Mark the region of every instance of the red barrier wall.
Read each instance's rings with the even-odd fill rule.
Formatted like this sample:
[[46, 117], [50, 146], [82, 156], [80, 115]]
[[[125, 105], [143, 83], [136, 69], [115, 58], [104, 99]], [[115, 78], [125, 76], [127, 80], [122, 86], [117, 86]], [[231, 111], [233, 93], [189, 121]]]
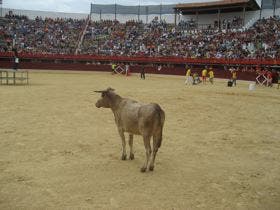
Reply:
[[[188, 58], [166, 57], [138, 57], [110, 56], [86, 55], [66, 55], [44, 54], [30, 54], [23, 53], [19, 54], [20, 60], [19, 68], [24, 69], [38, 69], [61, 70], [72, 70], [95, 71], [111, 71], [111, 65], [107, 64], [111, 62], [120, 63], [131, 62], [131, 73], [140, 73], [140, 66], [137, 64], [148, 64], [145, 68], [146, 73], [178, 75], [185, 75], [185, 71], [184, 64], [193, 64], [193, 72], [198, 72], [199, 76], [204, 65], [213, 65], [214, 69], [215, 77], [220, 78], [230, 78], [230, 72], [224, 70], [224, 65], [248, 65], [252, 66], [263, 65], [280, 65], [280, 60], [239, 60], [217, 59], [194, 59]], [[12, 68], [13, 64], [13, 53], [10, 52], [6, 53], [0, 53], [0, 68]], [[256, 75], [255, 72], [242, 72], [238, 71], [238, 79], [249, 80], [255, 80]], [[172, 67], [164, 67], [158, 72], [157, 67], [153, 67], [152, 64], [156, 65], [161, 64]], [[92, 64], [98, 62], [103, 63], [102, 65]]]
[[[280, 60], [274, 59], [220, 59], [212, 58], [206, 59], [188, 58], [176, 57], [172, 56], [166, 57], [158, 57], [136, 56], [111, 56], [89, 55], [74, 55], [52, 54], [45, 54], [19, 53], [19, 58], [30, 59], [36, 59], [53, 60], [57, 59], [58, 60], [67, 60], [88, 61], [92, 61], [125, 62], [149, 63], [153, 63], [176, 64], [182, 64], [186, 63], [193, 64], [211, 64], [238, 65], [280, 65]], [[0, 57], [5, 58], [3, 57], [9, 58], [13, 57], [13, 52], [0, 52]]]
[[[101, 65], [92, 64], [70, 63], [71, 64], [63, 63], [55, 63], [49, 62], [51, 63], [33, 62], [23, 62], [25, 61], [19, 63], [19, 69], [36, 69], [41, 70], [39, 69], [56, 70], [71, 70], [80, 71], [78, 70], [87, 71], [104, 71], [108, 72], [111, 71], [111, 65], [105, 65], [101, 64]], [[145, 67], [145, 72], [148, 73], [158, 74], [179, 75], [185, 75], [185, 71], [184, 64], [180, 66], [170, 67], [163, 67], [159, 72], [157, 68], [158, 67], [148, 66]], [[224, 70], [223, 66], [214, 66], [213, 70], [216, 78], [230, 78], [231, 75], [229, 71]], [[256, 76], [255, 72], [238, 72], [238, 78], [244, 80], [249, 80], [254, 81]], [[2, 61], [0, 64], [0, 68], [12, 68], [13, 66], [12, 61]], [[130, 68], [131, 73], [138, 73], [142, 70], [140, 65], [131, 65]], [[194, 66], [192, 72], [196, 72], [200, 75], [204, 65], [199, 66]]]

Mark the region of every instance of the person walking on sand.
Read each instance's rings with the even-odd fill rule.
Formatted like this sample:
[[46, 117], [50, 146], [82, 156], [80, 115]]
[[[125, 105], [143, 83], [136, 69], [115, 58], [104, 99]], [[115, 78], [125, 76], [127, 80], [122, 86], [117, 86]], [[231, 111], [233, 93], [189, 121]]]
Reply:
[[145, 67], [143, 64], [141, 67], [141, 71], [140, 75], [141, 79], [144, 79], [145, 81]]
[[192, 84], [192, 79], [193, 81], [191, 74], [191, 68], [187, 66], [186, 67], [186, 77], [185, 84], [187, 85], [188, 84]]
[[273, 77], [272, 72], [271, 71], [267, 71], [267, 85], [268, 87], [272, 87], [273, 85], [273, 81], [272, 83]]
[[114, 63], [111, 64], [112, 74], [116, 74], [115, 70], [116, 68], [116, 64]]
[[209, 70], [210, 70], [208, 74], [209, 74], [209, 80], [212, 85], [213, 83], [214, 77], [214, 73], [212, 67], [210, 67]]
[[277, 72], [278, 76], [277, 78], [278, 80], [278, 84], [277, 89], [279, 89], [280, 85], [280, 71]]
[[203, 84], [206, 84], [207, 70], [207, 66], [205, 66], [205, 67], [202, 71], [202, 80]]
[[130, 72], [129, 71], [129, 64], [126, 64], [125, 67], [125, 75], [128, 76], [129, 76]]
[[232, 76], [231, 75], [232, 85], [235, 86], [236, 86], [237, 76], [237, 70], [236, 69], [232, 67], [231, 69], [230, 67], [230, 69]]

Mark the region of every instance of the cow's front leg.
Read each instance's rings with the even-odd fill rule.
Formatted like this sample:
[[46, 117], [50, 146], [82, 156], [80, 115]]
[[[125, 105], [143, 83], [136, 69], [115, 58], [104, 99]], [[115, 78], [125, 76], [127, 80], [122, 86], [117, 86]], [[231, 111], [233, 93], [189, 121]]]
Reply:
[[132, 161], [134, 159], [134, 155], [133, 144], [133, 134], [129, 134], [129, 139], [130, 153], [130, 157], [129, 157]]
[[141, 172], [145, 172], [147, 168], [148, 163], [150, 159], [151, 153], [150, 138], [152, 137], [148, 136], [144, 136], [143, 138], [144, 142], [144, 144], [146, 152], [146, 161], [144, 163], [143, 167], [141, 168]]
[[121, 158], [122, 160], [126, 160], [126, 155], [127, 157], [126, 150], [126, 145], [124, 132], [121, 130], [119, 130], [119, 134], [121, 138], [122, 142], [122, 157]]

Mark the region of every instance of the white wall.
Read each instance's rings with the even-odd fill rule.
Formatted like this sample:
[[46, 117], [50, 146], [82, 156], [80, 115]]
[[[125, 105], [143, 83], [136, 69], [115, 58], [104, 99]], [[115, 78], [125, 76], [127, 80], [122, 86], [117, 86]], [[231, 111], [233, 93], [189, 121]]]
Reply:
[[[199, 15], [198, 18], [199, 24], [214, 24], [214, 21], [219, 19], [217, 14], [211, 14], [209, 15], [205, 14], [203, 15]], [[245, 12], [245, 24], [251, 20], [254, 19], [259, 19], [260, 13], [260, 11], [247, 11], [249, 12]], [[122, 23], [126, 22], [128, 20], [138, 20], [138, 16], [136, 15], [131, 15], [117, 14], [117, 20]], [[221, 13], [221, 20], [225, 19], [230, 20], [232, 20], [234, 16], [243, 17], [243, 12], [235, 12], [233, 13]], [[162, 20], [164, 20], [168, 23], [174, 23], [175, 19], [175, 15], [173, 14], [164, 14], [166, 15], [162, 15]], [[196, 15], [187, 15], [181, 16], [177, 15], [177, 23], [181, 20], [192, 20], [190, 19], [196, 20]], [[262, 17], [268, 17], [273, 15], [273, 10], [271, 9], [266, 9], [262, 11]], [[105, 20], [105, 19], [114, 20], [116, 15], [112, 14], [102, 14], [102, 19]], [[98, 14], [94, 13], [93, 15], [92, 13], [92, 19], [97, 21], [100, 20], [100, 14]], [[156, 15], [150, 14], [152, 15], [148, 15], [148, 22], [152, 21], [155, 17], [160, 15]], [[146, 15], [140, 15], [140, 20], [142, 20], [144, 24], [145, 22], [146, 24]], [[280, 9], [279, 7], [276, 11], [276, 15], [280, 15]]]
[[55, 12], [39, 11], [27, 10], [23, 10], [13, 9], [3, 8], [2, 15], [3, 16], [4, 16], [10, 11], [14, 12], [13, 13], [13, 14], [20, 15], [25, 15], [29, 17], [31, 19], [35, 19], [38, 15], [38, 17], [47, 18], [45, 17], [54, 18], [67, 18], [80, 19], [84, 19], [86, 18], [88, 14], [82, 13], [69, 13]]
[[[64, 18], [85, 19], [88, 14], [82, 13], [72, 13], [50, 12], [42, 11], [20, 10], [3, 8], [2, 12], [3, 16], [10, 11], [11, 11], [15, 14], [21, 15], [25, 15], [32, 19], [36, 18], [38, 16], [43, 18], [47, 17], [54, 18]], [[199, 15], [198, 18], [200, 24], [212, 24], [218, 19], [217, 14], [212, 14], [210, 15]], [[122, 24], [128, 20], [138, 20], [138, 15], [129, 15], [117, 14], [117, 18]], [[248, 11], [245, 15], [245, 24], [253, 18], [258, 19], [261, 11]], [[237, 13], [221, 13], [221, 19], [231, 19], [235, 16], [239, 16], [242, 17], [242, 12]], [[162, 15], [162, 19], [169, 23], [174, 23], [175, 19], [175, 14], [166, 14]], [[179, 21], [179, 19], [184, 20], [189, 20], [192, 18], [196, 21], [196, 15], [188, 15], [179, 17], [177, 14], [177, 24]], [[270, 9], [265, 9], [267, 10], [263, 10], [262, 15], [263, 17], [267, 17], [272, 16], [274, 10]], [[102, 19], [107, 19], [114, 20], [115, 16], [114, 14], [102, 14]], [[100, 20], [100, 15], [95, 13], [92, 16], [92, 20]], [[152, 14], [148, 16], [148, 22], [152, 21], [155, 17], [160, 15], [154, 15]], [[146, 15], [140, 15], [140, 19], [146, 24]], [[280, 7], [276, 11], [276, 15], [280, 15]]]
[[[82, 13], [69, 13], [53, 12], [41, 11], [23, 10], [11, 9], [3, 8], [2, 16], [3, 15], [4, 16], [10, 11], [11, 11], [15, 14], [20, 15], [25, 15], [29, 17], [30, 19], [34, 19], [38, 16], [44, 18], [48, 17], [51, 18], [67, 18], [80, 19], [84, 19], [86, 18], [88, 14]], [[138, 20], [138, 15], [133, 15], [117, 14], [117, 20], [118, 20], [122, 23], [126, 22], [128, 20]], [[172, 14], [164, 14], [166, 15], [162, 15], [162, 20], [164, 20], [169, 23], [174, 23], [174, 15]], [[113, 14], [101, 14], [101, 18], [104, 20], [113, 20], [115, 19], [115, 15]], [[92, 20], [96, 20], [99, 21], [100, 19], [100, 14], [98, 13], [93, 13], [91, 16]], [[148, 15], [148, 22], [152, 21], [155, 17], [160, 15], [156, 15], [150, 14], [152, 15]], [[142, 20], [144, 24], [145, 22], [146, 24], [146, 15], [140, 15], [140, 20]]]
[[[124, 23], [129, 20], [138, 20], [138, 15], [133, 15], [117, 14], [116, 17], [119, 22]], [[174, 14], [165, 14], [161, 16], [162, 20], [164, 20], [168, 23], [174, 23]], [[101, 14], [101, 19], [106, 20], [113, 20], [115, 19], [115, 15], [113, 14]], [[99, 21], [100, 19], [100, 14], [94, 13], [91, 15], [91, 19], [94, 20]], [[157, 16], [159, 19], [159, 15], [150, 14], [149, 16], [148, 14], [148, 22], [150, 22]], [[146, 15], [140, 15], [139, 18], [144, 23], [146, 23], [147, 17]]]
[[[219, 19], [217, 14], [212, 14], [208, 15], [204, 14], [206, 15], [198, 15], [198, 20], [199, 24], [214, 24], [214, 21]], [[259, 19], [260, 13], [260, 11], [247, 11], [249, 12], [245, 12], [245, 24], [249, 21], [254, 18], [257, 19]], [[234, 16], [238, 16], [242, 18], [243, 16], [243, 12], [235, 12], [233, 13], [221, 13], [221, 20], [225, 19], [229, 20], [233, 19]], [[273, 10], [271, 9], [266, 9], [262, 11], [262, 17], [268, 17], [273, 15]], [[182, 21], [183, 20], [191, 20], [191, 18], [194, 20], [196, 20], [196, 15], [185, 15], [180, 17]], [[279, 7], [276, 11], [276, 15], [280, 15], [280, 9]], [[176, 20], [179, 20], [179, 16], [178, 19]]]

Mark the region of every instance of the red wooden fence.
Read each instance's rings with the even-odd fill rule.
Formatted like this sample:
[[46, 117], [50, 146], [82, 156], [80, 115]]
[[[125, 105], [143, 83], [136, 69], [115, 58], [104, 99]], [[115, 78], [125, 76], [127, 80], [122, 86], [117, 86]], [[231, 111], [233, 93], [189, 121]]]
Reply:
[[[246, 65], [250, 66], [267, 65], [271, 66], [274, 65], [280, 65], [280, 60], [264, 60], [242, 59], [244, 60], [236, 59], [198, 59], [174, 57], [146, 57], [134, 56], [130, 57], [122, 56], [110, 56], [88, 55], [72, 55], [50, 54], [38, 54], [20, 53], [19, 55], [20, 61], [19, 68], [24, 69], [39, 69], [62, 70], [73, 70], [96, 71], [111, 71], [111, 62], [118, 63], [132, 63], [131, 67], [131, 71], [135, 73], [140, 73], [140, 66], [137, 64], [154, 64], [154, 66], [150, 65], [146, 66], [145, 69], [146, 73], [180, 75], [185, 75], [185, 71], [184, 64], [193, 64], [193, 71], [200, 73], [204, 65], [213, 65], [215, 74], [215, 77], [222, 78], [230, 78], [230, 73], [224, 69], [224, 65]], [[0, 68], [12, 68], [13, 64], [13, 52], [7, 53], [0, 53]], [[241, 72], [238, 73], [238, 79], [251, 80], [255, 80], [256, 74], [255, 72]], [[164, 66], [159, 72], [157, 69], [157, 64], [163, 64]], [[92, 64], [97, 62], [104, 63], [100, 65]]]

